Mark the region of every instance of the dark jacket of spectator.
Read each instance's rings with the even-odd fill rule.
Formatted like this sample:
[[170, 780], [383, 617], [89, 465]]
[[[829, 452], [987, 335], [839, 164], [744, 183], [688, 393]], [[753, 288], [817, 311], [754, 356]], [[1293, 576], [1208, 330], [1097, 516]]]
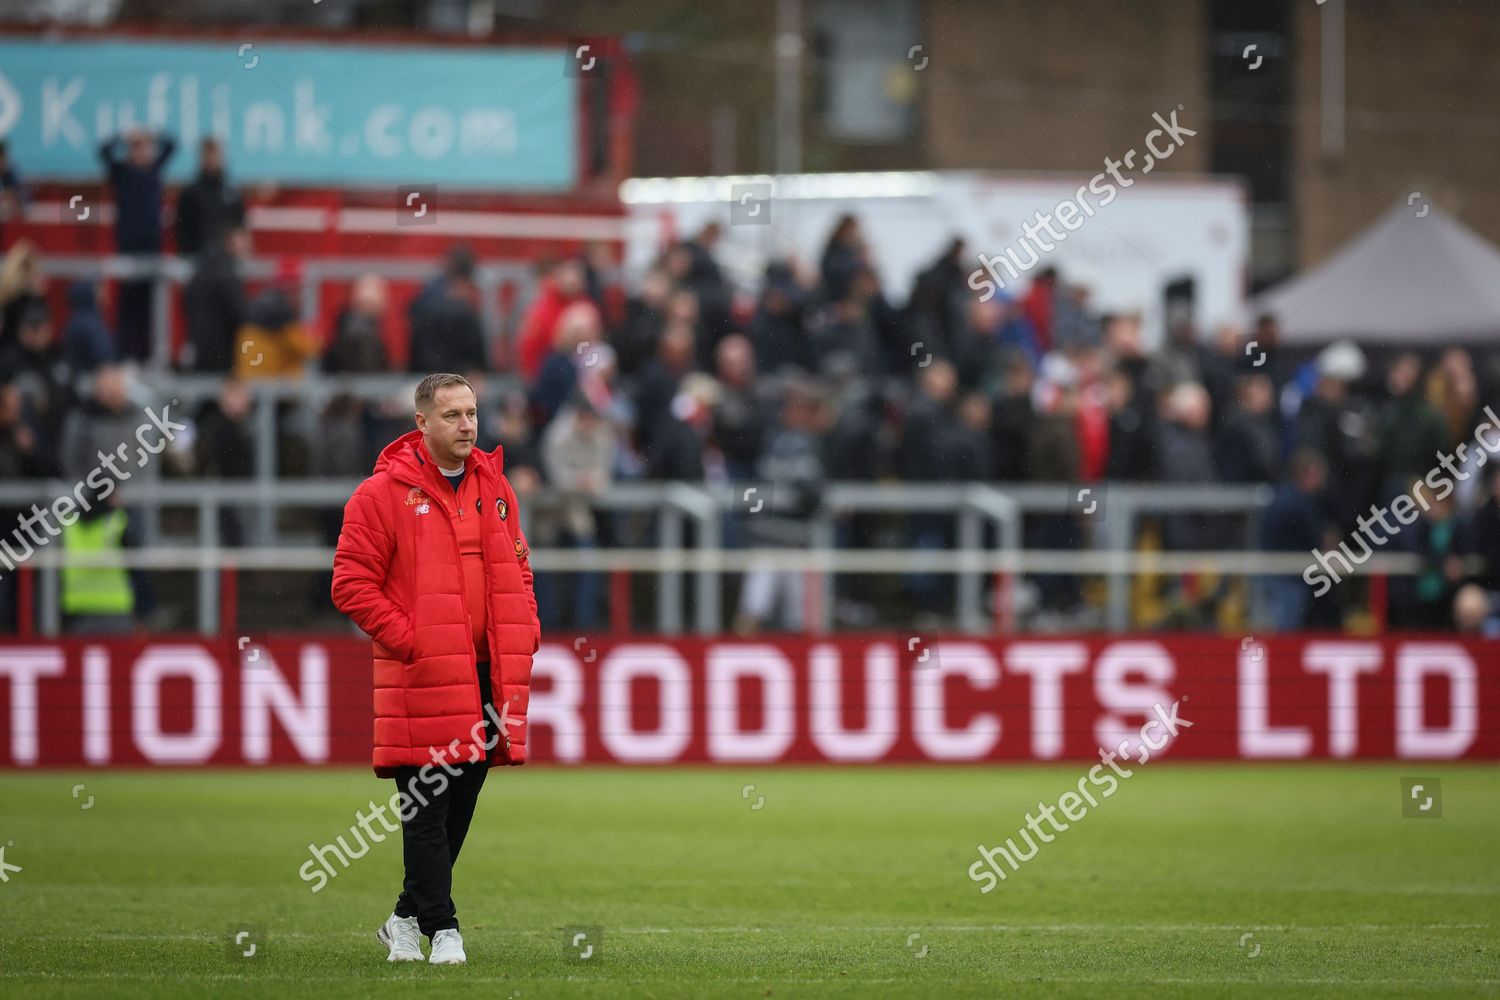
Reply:
[[1366, 493], [1371, 488], [1369, 462], [1363, 450], [1360, 429], [1368, 422], [1351, 402], [1331, 400], [1319, 395], [1313, 395], [1304, 400], [1293, 425], [1293, 445], [1311, 449], [1324, 457], [1329, 469], [1327, 505], [1334, 512], [1340, 526], [1346, 529], [1353, 526], [1356, 513], [1363, 507]]
[[530, 395], [533, 418], [539, 436], [568, 401], [578, 384], [578, 369], [573, 358], [555, 350], [547, 356], [538, 374]]
[[1217, 436], [1219, 479], [1233, 483], [1272, 483], [1279, 478], [1280, 431], [1272, 415], [1252, 413], [1235, 405], [1221, 423]]
[[[351, 394], [343, 393], [333, 397], [320, 415], [318, 431], [311, 442], [314, 469], [319, 476], [358, 478], [366, 473], [373, 464], [372, 450], [366, 430], [367, 425], [364, 401]], [[335, 532], [333, 542], [338, 540]]]
[[713, 435], [734, 478], [751, 478], [756, 464], [763, 451], [768, 421], [764, 408], [753, 386], [737, 387], [725, 385], [718, 403], [713, 409]]
[[[912, 362], [910, 347], [913, 342], [912, 329], [906, 310], [892, 305], [879, 290], [877, 285], [873, 294], [869, 296], [866, 309], [881, 352], [882, 370], [888, 372], [906, 371]], [[876, 280], [871, 272], [865, 272], [860, 280], [875, 284]]]
[[538, 435], [533, 432], [525, 400], [516, 393], [515, 398], [507, 397], [493, 412], [488, 428], [481, 427], [481, 441], [494, 442], [486, 450], [493, 450], [494, 444], [502, 447], [506, 475], [514, 486], [521, 469], [540, 479], [541, 463]]
[[253, 475], [255, 467], [255, 447], [248, 419], [233, 418], [225, 414], [218, 402], [210, 400], [202, 404], [195, 422], [197, 431], [194, 451], [197, 470], [201, 476], [213, 478], [246, 478]]
[[435, 296], [417, 315], [413, 330], [409, 368], [413, 372], [427, 373], [440, 372], [464, 373], [487, 368], [484, 332], [478, 312], [455, 288], [448, 287]]
[[669, 414], [658, 422], [650, 436], [648, 445], [644, 450], [647, 478], [660, 481], [701, 482], [704, 476], [703, 444], [698, 434], [690, 424]]
[[786, 265], [774, 264], [767, 268], [766, 284], [761, 293], [759, 304], [751, 322], [750, 335], [760, 369], [768, 373], [776, 373], [789, 366], [810, 373], [813, 368], [812, 342], [805, 328], [802, 294]]
[[953, 436], [944, 443], [942, 461], [946, 467], [945, 480], [959, 482], [969, 480], [981, 482], [990, 482], [994, 475], [994, 456], [991, 446], [988, 426], [971, 425], [960, 422], [956, 428]]
[[671, 420], [671, 405], [682, 379], [682, 374], [670, 368], [658, 357], [646, 364], [637, 380], [635, 390], [637, 417], [637, 445], [643, 449], [649, 446], [651, 438], [659, 427]]
[[746, 533], [749, 541], [756, 545], [806, 546], [810, 540], [809, 521], [820, 505], [825, 474], [818, 438], [808, 427], [783, 427], [773, 433], [759, 468], [760, 477], [774, 486], [767, 501], [769, 508], [746, 519]]
[[1033, 434], [1035, 415], [1029, 397], [1006, 394], [1000, 397], [994, 404], [991, 423], [991, 441], [994, 477], [999, 481], [1018, 482], [1029, 479], [1030, 444]]
[[835, 355], [845, 355], [851, 358], [857, 371], [866, 375], [879, 375], [885, 371], [884, 353], [878, 334], [864, 306], [853, 298], [835, 304], [826, 324], [815, 329], [812, 342], [816, 364], [820, 372], [827, 372]]
[[1409, 488], [1412, 481], [1422, 477], [1436, 465], [1438, 454], [1446, 449], [1448, 443], [1445, 423], [1439, 412], [1428, 403], [1419, 385], [1406, 393], [1388, 400], [1379, 412], [1375, 439], [1378, 443], [1376, 480], [1382, 487], [1382, 501]]
[[338, 315], [334, 340], [322, 360], [323, 370], [328, 373], [376, 373], [388, 371], [389, 366], [388, 354], [377, 317], [350, 309], [345, 309]]
[[1134, 400], [1109, 415], [1109, 450], [1105, 474], [1108, 480], [1139, 481], [1151, 479], [1155, 472], [1157, 436], [1155, 422], [1144, 408]]
[[[1215, 479], [1215, 467], [1205, 405], [1201, 424], [1189, 416], [1164, 420], [1160, 427], [1159, 466], [1162, 479], [1167, 482], [1186, 483], [1209, 483]], [[1163, 540], [1169, 550], [1211, 549], [1221, 540], [1223, 523], [1221, 518], [1203, 514], [1181, 514], [1168, 517], [1164, 522]], [[1207, 398], [1205, 389], [1199, 398]]]
[[959, 372], [960, 384], [967, 388], [979, 388], [989, 392], [997, 391], [1002, 381], [1002, 361], [1019, 353], [1034, 370], [1041, 360], [1033, 332], [1025, 319], [1010, 301], [996, 300], [994, 304], [970, 304], [970, 314], [957, 339], [954, 360]]
[[121, 137], [115, 137], [102, 144], [99, 151], [114, 191], [116, 217], [115, 222], [117, 250], [121, 253], [155, 254], [161, 250], [162, 242], [161, 218], [163, 198], [162, 169], [175, 151], [175, 142], [170, 136], [158, 136], [155, 153], [150, 163], [138, 165], [129, 160]]
[[[20, 392], [14, 385], [0, 383], [0, 482], [11, 482], [20, 479], [45, 477], [53, 471], [39, 458], [36, 436], [22, 418]], [[10, 525], [14, 519], [8, 516], [8, 509], [0, 508], [0, 524]]]
[[1196, 348], [1200, 378], [1211, 400], [1210, 419], [1210, 430], [1215, 433], [1220, 429], [1223, 419], [1228, 416], [1235, 401], [1235, 386], [1240, 370], [1235, 356], [1220, 349], [1218, 345], [1198, 344]]
[[1079, 477], [1080, 459], [1076, 414], [1060, 412], [1039, 415], [1035, 418], [1029, 449], [1028, 471], [1032, 480], [1044, 482], [1073, 481]]
[[1098, 318], [1072, 290], [1062, 290], [1055, 298], [1052, 322], [1052, 349], [1059, 350], [1087, 348], [1097, 346], [1102, 339], [1102, 327]]
[[913, 341], [922, 340], [926, 350], [958, 356], [965, 351], [961, 342], [966, 311], [973, 296], [967, 286], [967, 271], [963, 263], [964, 243], [955, 239], [935, 262], [917, 275], [907, 306], [911, 324]]
[[654, 355], [665, 317], [662, 306], [643, 297], [634, 297], [628, 300], [624, 319], [619, 330], [611, 339], [611, 344], [616, 349], [620, 372], [625, 375], [634, 375]]
[[63, 332], [63, 351], [66, 362], [75, 372], [88, 373], [118, 358], [113, 336], [106, 325], [98, 308], [96, 286], [92, 281], [80, 280], [72, 283], [68, 289], [69, 318]]
[[205, 248], [214, 246], [229, 229], [243, 227], [245, 218], [245, 205], [240, 192], [228, 183], [222, 171], [202, 170], [194, 181], [182, 189], [177, 200], [175, 231], [178, 253], [185, 255], [196, 255]]
[[878, 477], [885, 461], [889, 459], [888, 448], [882, 443], [878, 418], [882, 401], [877, 397], [869, 394], [868, 387], [858, 381], [840, 390], [838, 397], [838, 413], [824, 439], [823, 464], [829, 479], [835, 481], [873, 481]]
[[1322, 545], [1323, 516], [1315, 497], [1287, 481], [1278, 488], [1271, 502], [1262, 513], [1259, 528], [1259, 546], [1263, 551], [1311, 553]]
[[141, 414], [130, 407], [128, 399], [121, 393], [114, 399], [91, 398], [71, 409], [63, 424], [59, 450], [59, 460], [64, 477], [81, 481], [99, 464], [98, 454], [111, 454], [123, 443], [135, 450], [134, 432], [141, 422]]
[[829, 301], [839, 301], [848, 295], [855, 276], [863, 266], [861, 255], [857, 246], [831, 240], [825, 249], [821, 262], [820, 271], [824, 296]]
[[10, 161], [8, 148], [0, 138], [0, 237], [3, 237], [4, 228], [7, 223], [21, 218], [31, 195]]
[[[1001, 330], [998, 326], [990, 329], [975, 328], [971, 323], [958, 338], [954, 359], [960, 386], [966, 390], [979, 389], [991, 392], [999, 382], [999, 366], [1002, 348], [1000, 338]], [[919, 362], [929, 345], [924, 344], [912, 362]]]
[[919, 396], [913, 403], [908, 413], [896, 458], [898, 475], [903, 480], [915, 482], [947, 481], [956, 478], [967, 478], [967, 474], [953, 475], [951, 443], [961, 430], [953, 410], [925, 396]]
[[53, 336], [44, 306], [36, 305], [22, 316], [16, 341], [0, 349], [0, 377], [8, 380], [19, 390], [22, 416], [36, 435], [39, 455], [48, 456], [44, 461], [50, 468], [55, 466], [62, 422], [70, 407], [72, 374], [65, 362], [61, 348]]
[[46, 307], [45, 280], [40, 273], [40, 255], [36, 246], [28, 240], [22, 239], [11, 246], [0, 263], [0, 352], [16, 342], [22, 316]]
[[1215, 477], [1215, 467], [1209, 439], [1205, 433], [1171, 422], [1162, 424], [1160, 435], [1160, 465], [1163, 480], [1171, 482], [1196, 483], [1212, 482]]
[[1445, 629], [1451, 625], [1450, 611], [1454, 597], [1462, 581], [1461, 560], [1474, 551], [1468, 524], [1454, 513], [1450, 501], [1440, 510], [1435, 504], [1431, 511], [1423, 511], [1416, 522], [1391, 538], [1390, 551], [1415, 553], [1420, 559], [1421, 569], [1418, 574], [1393, 577], [1388, 584], [1390, 624], [1396, 628]]
[[[1485, 500], [1473, 513], [1472, 527], [1470, 531], [1474, 552], [1484, 561], [1484, 566], [1476, 575], [1475, 579], [1487, 592], [1500, 592], [1500, 486], [1497, 486]], [[1494, 485], [1497, 481], [1493, 476], [1490, 482]]]
[[707, 360], [712, 358], [720, 340], [731, 331], [731, 300], [730, 289], [721, 269], [712, 254], [710, 243], [705, 240], [706, 234], [683, 245], [690, 255], [691, 264], [680, 284], [696, 296], [700, 310], [700, 333], [699, 342], [700, 358]]
[[228, 249], [221, 246], [203, 254], [192, 277], [184, 290], [183, 300], [188, 342], [193, 351], [192, 370], [201, 373], [225, 373], [234, 369], [237, 334], [245, 318], [245, 301], [236, 258]]

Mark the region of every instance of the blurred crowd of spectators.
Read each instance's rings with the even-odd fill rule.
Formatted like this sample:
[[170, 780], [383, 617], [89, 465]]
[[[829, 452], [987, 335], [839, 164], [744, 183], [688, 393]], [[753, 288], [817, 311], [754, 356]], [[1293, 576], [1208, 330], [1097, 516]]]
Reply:
[[[1498, 359], [1453, 348], [1434, 358], [1398, 352], [1372, 358], [1348, 341], [1297, 357], [1279, 347], [1276, 318], [1261, 316], [1250, 331], [1174, 324], [1156, 349], [1147, 349], [1140, 315], [1095, 310], [1088, 291], [1051, 268], [1038, 271], [1022, 294], [980, 301], [967, 284], [970, 251], [957, 239], [922, 272], [900, 305], [884, 295], [857, 216], [840, 218], [817, 260], [773, 261], [755, 289], [735, 289], [717, 261], [717, 223], [666, 249], [633, 289], [621, 287], [606, 248], [545, 264], [506, 358], [496, 358], [482, 318], [474, 254], [457, 248], [405, 310], [409, 372], [453, 371], [506, 386], [485, 416], [480, 446], [504, 445], [508, 470], [523, 496], [549, 483], [574, 499], [537, 517], [536, 544], [608, 545], [616, 531], [586, 500], [625, 479], [777, 483], [783, 495], [772, 515], [730, 532], [732, 543], [803, 544], [819, 485], [830, 481], [1271, 484], [1279, 489], [1257, 540], [1268, 551], [1308, 551], [1345, 535], [1371, 503], [1388, 500], [1433, 467], [1437, 453], [1471, 437], [1485, 400], [1500, 400]], [[221, 152], [211, 139], [201, 145], [199, 175], [176, 199], [176, 247], [195, 263], [182, 297], [187, 333], [180, 369], [225, 377], [219, 396], [198, 406], [175, 472], [235, 478], [254, 474], [251, 383], [256, 379], [390, 371], [391, 291], [379, 276], [358, 278], [330, 331], [306, 329], [297, 304], [298, 266], [289, 260], [252, 296], [239, 270], [249, 251], [242, 198], [227, 181]], [[94, 282], [75, 282], [61, 330], [48, 310], [35, 247], [15, 243], [0, 275], [0, 477], [78, 475], [92, 466], [92, 449], [133, 419], [130, 368], [150, 352], [150, 284], [122, 282], [111, 320]], [[1494, 628], [1494, 595], [1500, 592], [1500, 479], [1474, 475], [1391, 546], [1422, 555], [1429, 570], [1391, 584], [1390, 617], [1396, 625], [1445, 627], [1461, 587], [1477, 585], [1462, 601], [1467, 626]], [[329, 476], [364, 476], [380, 448], [410, 423], [403, 404], [340, 394], [330, 402], [287, 470]], [[170, 139], [137, 132], [100, 149], [117, 204], [118, 251], [154, 255], [162, 249], [162, 168], [174, 151]], [[740, 600], [740, 627], [795, 623], [801, 603], [796, 580], [769, 568], [748, 578]], [[1243, 522], [1201, 515], [1166, 518], [1159, 528], [1163, 548], [1244, 548]], [[1272, 579], [1263, 596], [1278, 627], [1339, 624], [1339, 599], [1295, 601]], [[1074, 549], [1090, 542], [1076, 515], [1029, 518], [1028, 545]], [[955, 544], [951, 515], [907, 517], [904, 542], [922, 549]], [[914, 606], [934, 614], [951, 605], [951, 579], [914, 574], [903, 581]], [[598, 623], [600, 584], [586, 575], [572, 581], [575, 624]], [[1078, 580], [1042, 578], [1038, 601], [1065, 612], [1081, 601]], [[860, 516], [841, 524], [841, 545], [872, 545], [881, 525]], [[0, 207], [19, 205], [25, 190], [0, 158]], [[244, 540], [238, 520], [226, 511], [225, 540]]]

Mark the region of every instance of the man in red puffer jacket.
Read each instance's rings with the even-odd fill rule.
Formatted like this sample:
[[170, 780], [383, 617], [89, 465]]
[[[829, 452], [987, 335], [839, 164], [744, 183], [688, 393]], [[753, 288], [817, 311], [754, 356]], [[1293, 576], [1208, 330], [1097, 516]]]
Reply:
[[378, 776], [396, 778], [401, 798], [405, 882], [394, 912], [377, 934], [393, 961], [421, 960], [420, 935], [432, 938], [432, 964], [461, 964], [465, 957], [451, 894], [452, 872], [489, 767], [525, 762], [527, 700], [532, 656], [541, 641], [527, 548], [514, 492], [503, 474], [501, 448], [488, 455], [474, 450], [478, 415], [473, 389], [460, 374], [432, 374], [423, 379], [416, 391], [416, 428], [389, 445], [348, 503], [334, 561], [332, 601], [374, 640], [374, 770]]

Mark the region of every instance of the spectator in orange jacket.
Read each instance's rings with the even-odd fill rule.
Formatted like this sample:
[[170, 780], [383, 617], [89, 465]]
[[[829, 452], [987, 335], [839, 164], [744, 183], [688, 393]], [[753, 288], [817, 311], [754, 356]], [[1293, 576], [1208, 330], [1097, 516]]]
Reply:
[[282, 260], [275, 281], [251, 300], [246, 309], [245, 320], [239, 331], [235, 368], [238, 377], [249, 379], [300, 377], [307, 361], [319, 354], [316, 339], [299, 321], [294, 296], [300, 283], [300, 265], [292, 258]]

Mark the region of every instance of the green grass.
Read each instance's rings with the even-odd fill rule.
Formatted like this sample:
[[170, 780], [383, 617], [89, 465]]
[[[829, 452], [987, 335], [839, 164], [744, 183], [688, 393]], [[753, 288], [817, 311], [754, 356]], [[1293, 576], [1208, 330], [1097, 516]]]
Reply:
[[[362, 771], [53, 772], [0, 774], [0, 844], [21, 870], [0, 886], [0, 996], [517, 997], [915, 997], [1500, 996], [1500, 769], [1490, 766], [1389, 764], [1334, 766], [1147, 766], [988, 896], [965, 876], [977, 846], [1015, 834], [1025, 811], [1077, 784], [1078, 765], [941, 768], [577, 769], [534, 767], [492, 772], [456, 874], [455, 895], [470, 957], [467, 967], [391, 966], [372, 936], [400, 888], [400, 842], [389, 838], [314, 895], [297, 874], [311, 840], [326, 844], [353, 824], [355, 811], [394, 788]], [[1443, 818], [1402, 819], [1398, 778], [1405, 773], [1442, 777]], [[567, 948], [564, 926], [602, 926], [602, 948], [586, 962]], [[254, 959], [234, 956], [227, 940], [237, 926], [263, 934]]]

